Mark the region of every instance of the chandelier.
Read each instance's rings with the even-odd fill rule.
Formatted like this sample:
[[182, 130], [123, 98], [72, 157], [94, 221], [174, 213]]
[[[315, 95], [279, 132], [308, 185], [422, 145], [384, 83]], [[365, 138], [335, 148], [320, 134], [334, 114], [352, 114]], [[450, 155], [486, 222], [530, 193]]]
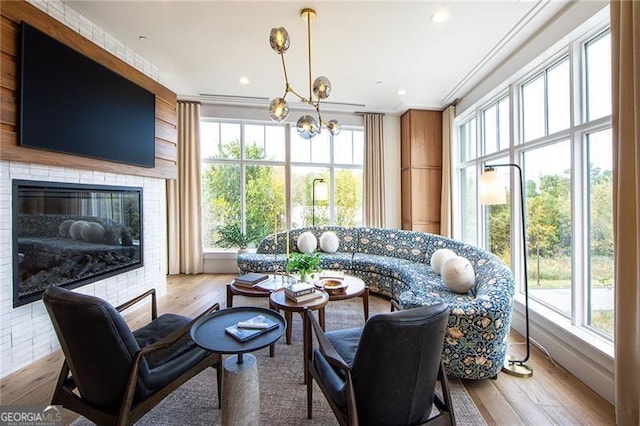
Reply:
[[300, 136], [305, 139], [311, 139], [321, 132], [323, 126], [327, 128], [332, 135], [340, 134], [341, 126], [337, 120], [331, 120], [325, 123], [322, 119], [320, 108], [320, 101], [329, 97], [331, 90], [331, 84], [327, 77], [321, 76], [312, 81], [311, 58], [311, 21], [317, 17], [316, 10], [309, 8], [303, 8], [300, 13], [301, 17], [307, 24], [308, 71], [309, 91], [308, 98], [303, 97], [292, 88], [289, 82], [284, 56], [290, 45], [290, 40], [287, 30], [283, 27], [271, 29], [269, 41], [271, 46], [281, 57], [285, 82], [285, 92], [283, 96], [274, 98], [270, 101], [269, 114], [271, 119], [277, 122], [281, 122], [287, 118], [289, 111], [289, 107], [285, 99], [290, 92], [297, 97], [300, 102], [308, 104], [316, 110], [318, 120], [310, 115], [304, 115], [297, 120], [296, 128]]

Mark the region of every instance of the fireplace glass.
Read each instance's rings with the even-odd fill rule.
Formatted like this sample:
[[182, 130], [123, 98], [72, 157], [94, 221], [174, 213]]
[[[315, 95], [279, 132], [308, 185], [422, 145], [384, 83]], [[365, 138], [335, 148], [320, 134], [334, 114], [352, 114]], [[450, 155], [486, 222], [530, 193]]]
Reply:
[[12, 205], [13, 223], [13, 259], [14, 307], [40, 299], [43, 291], [50, 286], [74, 288], [143, 266], [142, 197], [142, 188], [13, 180], [13, 201]]

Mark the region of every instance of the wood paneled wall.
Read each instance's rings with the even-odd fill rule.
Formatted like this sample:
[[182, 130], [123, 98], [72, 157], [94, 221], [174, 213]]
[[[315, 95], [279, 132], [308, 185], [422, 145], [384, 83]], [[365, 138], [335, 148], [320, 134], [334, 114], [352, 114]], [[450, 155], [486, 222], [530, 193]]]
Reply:
[[404, 113], [401, 118], [401, 209], [402, 229], [440, 234], [440, 217], [442, 174], [442, 113], [438, 111], [417, 110], [413, 109]]
[[[114, 56], [32, 5], [22, 1], [0, 1], [1, 23], [0, 46], [0, 159], [101, 171], [106, 172], [171, 179], [177, 178], [177, 119], [176, 94], [128, 64]], [[26, 22], [115, 72], [155, 94], [156, 103], [155, 148], [155, 168], [147, 168], [78, 156], [18, 146], [19, 76], [18, 69], [20, 61], [20, 31], [19, 27], [21, 20]], [[70, 124], [74, 123], [71, 116]]]

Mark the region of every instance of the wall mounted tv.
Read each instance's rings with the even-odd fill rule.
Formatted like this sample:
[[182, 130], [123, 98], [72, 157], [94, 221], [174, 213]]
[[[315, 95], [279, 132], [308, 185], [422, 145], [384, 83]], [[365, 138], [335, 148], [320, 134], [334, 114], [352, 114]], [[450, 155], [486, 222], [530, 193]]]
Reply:
[[20, 120], [19, 144], [23, 146], [67, 153], [145, 167], [155, 167], [155, 95], [125, 78], [31, 26], [23, 22], [21, 26], [21, 53]]

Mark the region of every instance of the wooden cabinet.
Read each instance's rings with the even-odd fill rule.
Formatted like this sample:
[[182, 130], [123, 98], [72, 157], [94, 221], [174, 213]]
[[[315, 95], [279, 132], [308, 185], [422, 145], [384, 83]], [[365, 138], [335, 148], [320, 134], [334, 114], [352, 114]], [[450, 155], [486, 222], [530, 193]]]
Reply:
[[440, 212], [442, 173], [442, 115], [441, 111], [418, 110], [412, 109], [403, 114], [401, 118], [401, 213], [402, 229], [427, 232], [440, 234]]

